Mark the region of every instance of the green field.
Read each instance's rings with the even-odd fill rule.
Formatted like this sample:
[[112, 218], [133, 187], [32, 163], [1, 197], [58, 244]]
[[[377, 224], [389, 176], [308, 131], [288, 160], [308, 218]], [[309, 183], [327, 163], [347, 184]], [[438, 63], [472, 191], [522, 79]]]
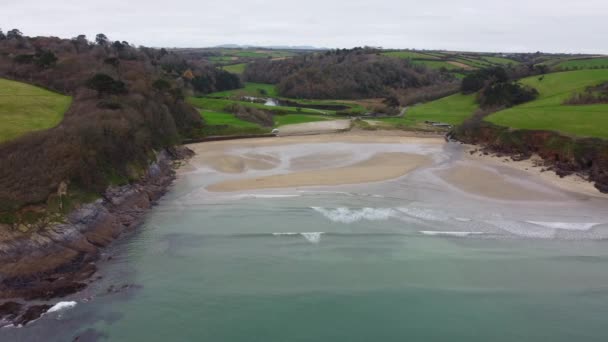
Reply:
[[261, 103], [257, 103], [242, 101], [237, 101], [224, 98], [219, 99], [204, 97], [191, 97], [187, 100], [196, 107], [202, 109], [204, 109], [216, 112], [224, 112], [225, 108], [232, 104], [237, 103], [246, 107], [250, 107], [255, 108], [273, 111], [279, 111], [285, 114], [310, 114], [314, 115], [323, 114], [335, 114], [335, 112], [327, 110], [323, 111], [314, 109], [304, 108], [300, 108], [285, 106], [267, 106]]
[[226, 91], [213, 93], [207, 95], [208, 97], [219, 98], [229, 98], [235, 96], [249, 96], [260, 97], [264, 96], [276, 98], [278, 95], [277, 90], [275, 85], [269, 84], [256, 83], [246, 82], [244, 88]]
[[[265, 98], [286, 99], [279, 96], [275, 85], [269, 84], [256, 83], [246, 82], [244, 88], [208, 94], [205, 98], [232, 100], [232, 102], [239, 99], [244, 96], [260, 97]], [[345, 105], [350, 107], [350, 111], [354, 113], [362, 113], [366, 111], [364, 107], [355, 103], [345, 103], [338, 100], [310, 100], [298, 99], [297, 102], [301, 104], [316, 105]], [[325, 110], [319, 110], [302, 108], [301, 112], [295, 111], [295, 107], [267, 106], [260, 104], [251, 104], [248, 102], [242, 102], [243, 104], [265, 109], [284, 109], [291, 113], [298, 113], [302, 112], [306, 113], [315, 114], [327, 113], [328, 114], [335, 114], [335, 111]], [[215, 101], [207, 101], [199, 100], [204, 98], [192, 98], [192, 103], [201, 108], [207, 108], [208, 105], [214, 105]], [[230, 103], [230, 101], [223, 104]]]
[[516, 65], [520, 63], [517, 61], [501, 57], [482, 56], [481, 58], [486, 61], [496, 65]]
[[64, 114], [70, 106], [72, 100], [71, 97], [62, 95], [23, 83], [2, 79], [0, 79], [0, 119], [2, 123], [0, 126], [0, 143], [17, 137], [27, 132], [47, 129], [56, 126], [62, 119]]
[[409, 59], [439, 59], [435, 56], [426, 54], [412, 51], [394, 51], [392, 52], [388, 52], [382, 53], [383, 55], [396, 58]]
[[419, 127], [424, 124], [424, 121], [430, 121], [446, 123], [454, 125], [460, 124], [469, 117], [477, 110], [478, 106], [475, 101], [475, 95], [454, 94], [450, 96], [437, 100], [422, 104], [412, 107], [408, 110], [403, 118], [395, 118], [381, 119], [382, 121], [393, 124], [404, 125], [410, 127]]
[[600, 58], [580, 59], [573, 59], [561, 62], [557, 66], [557, 68], [564, 69], [579, 69], [602, 68], [608, 68], [608, 57], [604, 58]]
[[241, 63], [239, 64], [227, 65], [223, 67], [224, 70], [230, 72], [230, 73], [239, 74], [239, 75], [244, 73], [247, 65], [246, 63]]
[[580, 105], [562, 105], [574, 93], [583, 91], [586, 87], [595, 85], [608, 80], [608, 69], [600, 70], [582, 70], [547, 74], [542, 78], [537, 76], [524, 79], [520, 83], [535, 87], [539, 92], [539, 99], [492, 114], [486, 120], [498, 125], [521, 129], [552, 130], [575, 136], [608, 138], [608, 104]]

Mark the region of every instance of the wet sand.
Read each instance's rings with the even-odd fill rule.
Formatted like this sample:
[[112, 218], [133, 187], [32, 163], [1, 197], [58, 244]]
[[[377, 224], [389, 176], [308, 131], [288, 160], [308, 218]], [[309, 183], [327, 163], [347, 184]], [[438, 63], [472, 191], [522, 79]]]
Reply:
[[[202, 168], [211, 169], [218, 177], [210, 184], [205, 185], [208, 192], [234, 192], [251, 190], [356, 184], [384, 181], [400, 178], [418, 169], [429, 171], [439, 178], [438, 183], [475, 196], [508, 201], [558, 201], [574, 197], [582, 198], [591, 196], [608, 198], [593, 187], [591, 183], [571, 177], [561, 178], [551, 172], [540, 173], [540, 168], [532, 168], [533, 161], [517, 162], [504, 162], [504, 158], [470, 155], [468, 147], [458, 147], [452, 152], [446, 152], [446, 143], [442, 136], [396, 131], [355, 132], [308, 136], [295, 136], [214, 142], [189, 145], [197, 154], [180, 172], [188, 172]], [[398, 146], [420, 148], [420, 151], [399, 150]], [[337, 150], [330, 144], [352, 144]], [[377, 146], [370, 151], [366, 148]]]
[[211, 185], [207, 189], [211, 191], [221, 192], [230, 191], [238, 191], [258, 189], [283, 188], [306, 186], [321, 186], [366, 183], [392, 179], [400, 177], [417, 168], [431, 164], [431, 159], [427, 156], [403, 153], [380, 153], [365, 161], [344, 167], [316, 170], [238, 180], [227, 181]]

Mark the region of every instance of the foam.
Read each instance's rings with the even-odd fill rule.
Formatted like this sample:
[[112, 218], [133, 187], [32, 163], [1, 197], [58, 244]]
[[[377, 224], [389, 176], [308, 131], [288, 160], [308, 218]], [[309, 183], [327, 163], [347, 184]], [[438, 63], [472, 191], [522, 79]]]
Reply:
[[487, 222], [497, 227], [502, 230], [510, 233], [514, 235], [522, 237], [533, 238], [550, 239], [555, 237], [555, 229], [544, 227], [523, 222], [509, 221], [489, 221]]
[[539, 226], [555, 229], [585, 231], [589, 230], [595, 226], [600, 225], [600, 223], [583, 223], [551, 222], [528, 221], [525, 222]]
[[56, 304], [47, 311], [46, 313], [51, 313], [63, 310], [72, 308], [76, 306], [77, 304], [77, 302], [73, 301], [67, 301], [63, 302], [60, 302]]
[[329, 209], [318, 207], [310, 207], [314, 210], [334, 222], [349, 224], [363, 220], [376, 221], [383, 220], [387, 220], [396, 214], [395, 210], [390, 208], [370, 208], [354, 209], [344, 208]]
[[240, 195], [234, 197], [240, 199], [264, 199], [283, 198], [287, 198], [300, 197], [300, 195], [292, 194], [244, 194]]
[[316, 243], [315, 244], [320, 242], [322, 234], [324, 234], [324, 232], [309, 232], [307, 233], [301, 233], [302, 236], [307, 240], [312, 243]]
[[320, 242], [321, 238], [322, 235], [326, 233], [322, 232], [304, 232], [300, 233], [292, 232], [276, 232], [271, 234], [274, 236], [301, 236], [305, 238], [308, 241], [315, 244]]
[[450, 219], [450, 217], [442, 213], [432, 210], [419, 208], [409, 207], [401, 207], [403, 208], [398, 208], [398, 212], [399, 211], [409, 216], [420, 219], [431, 221], [446, 221]]
[[420, 231], [421, 234], [432, 236], [444, 236], [463, 237], [467, 237], [473, 235], [481, 235], [485, 233], [483, 232], [465, 232], [445, 231]]

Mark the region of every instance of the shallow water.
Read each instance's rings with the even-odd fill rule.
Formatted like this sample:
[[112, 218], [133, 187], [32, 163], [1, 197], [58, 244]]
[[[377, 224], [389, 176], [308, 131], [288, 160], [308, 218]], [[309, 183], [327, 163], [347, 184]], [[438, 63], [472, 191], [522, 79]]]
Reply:
[[[350, 186], [263, 191], [235, 194], [210, 194], [203, 190], [212, 171], [205, 170], [182, 174], [170, 193], [150, 212], [143, 227], [107, 252], [113, 258], [100, 264], [103, 279], [72, 299], [79, 304], [50, 314], [24, 328], [0, 329], [1, 341], [35, 340], [66, 341], [81, 335], [81, 340], [140, 341], [581, 341], [607, 341], [605, 323], [608, 316], [608, 246], [604, 239], [608, 234], [608, 208], [605, 200], [571, 197], [555, 202], [510, 202], [485, 199], [450, 188], [429, 168], [393, 181]], [[446, 148], [433, 168], [441, 168], [458, 159], [458, 151]], [[127, 283], [130, 287], [107, 294], [109, 286], [119, 289]]]

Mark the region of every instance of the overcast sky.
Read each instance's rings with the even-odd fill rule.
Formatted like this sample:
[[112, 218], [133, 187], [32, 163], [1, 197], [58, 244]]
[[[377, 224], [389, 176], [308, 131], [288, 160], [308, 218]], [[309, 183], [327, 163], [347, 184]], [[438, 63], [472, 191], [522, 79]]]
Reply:
[[445, 49], [452, 50], [522, 52], [534, 51], [559, 52], [608, 53], [608, 0], [577, 0], [573, 1], [551, 0], [371, 0], [367, 1], [351, 0], [277, 0], [273, 1], [251, 0], [54, 0], [2, 0], [0, 7], [0, 27], [5, 31], [12, 28], [20, 28], [27, 36], [50, 35], [69, 38], [83, 33], [92, 38], [101, 31], [114, 40], [125, 40], [138, 45], [161, 47], [200, 47], [231, 43], [257, 45], [308, 45], [339, 48], [368, 45], [389, 48]]

